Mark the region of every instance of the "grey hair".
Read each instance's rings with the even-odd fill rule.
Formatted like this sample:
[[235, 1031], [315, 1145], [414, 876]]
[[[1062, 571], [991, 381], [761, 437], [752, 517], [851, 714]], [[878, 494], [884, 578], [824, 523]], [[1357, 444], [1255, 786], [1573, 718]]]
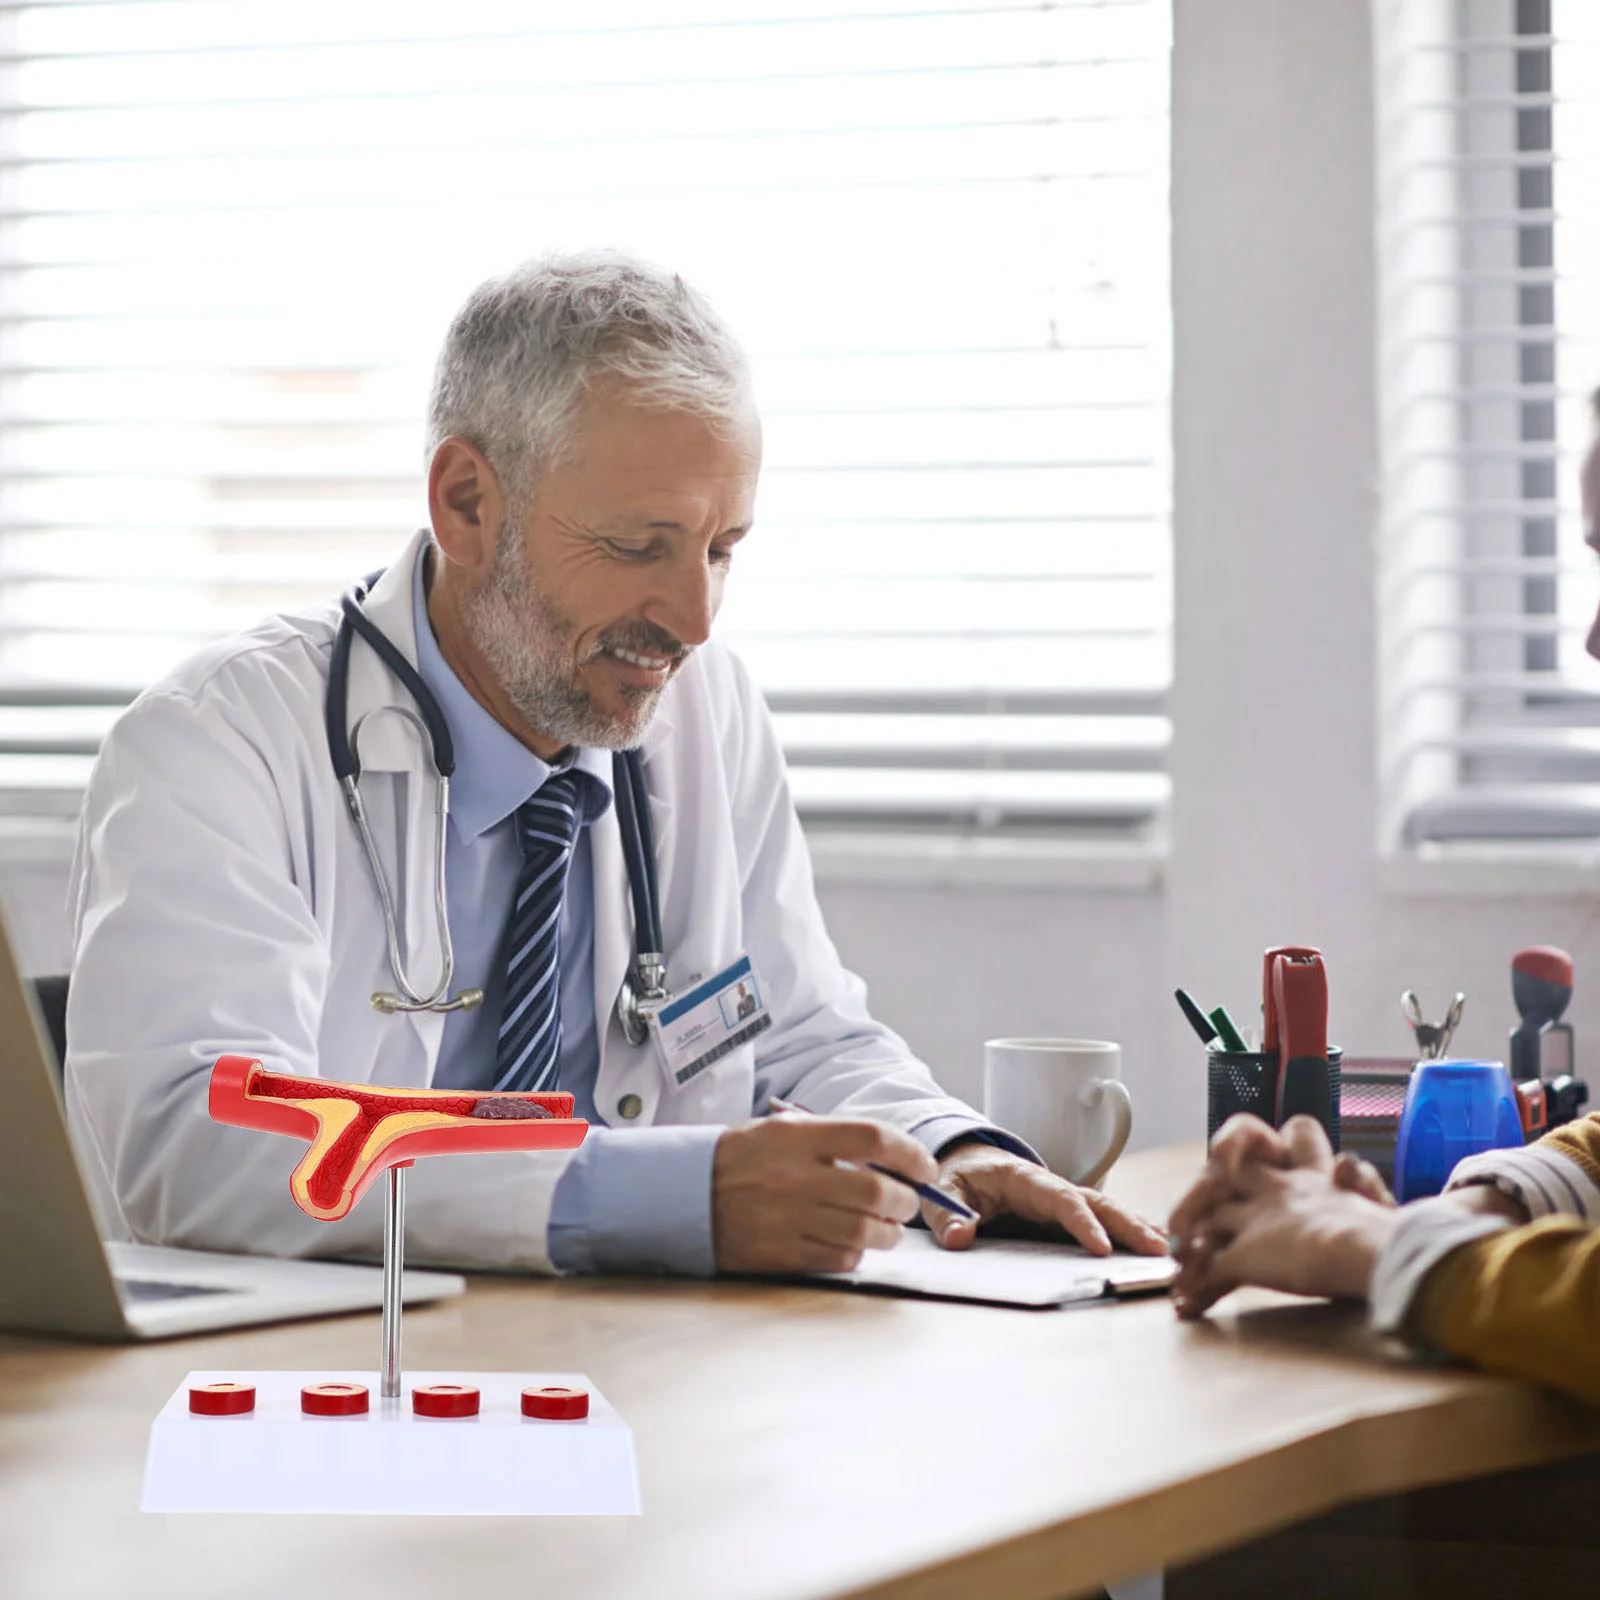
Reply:
[[677, 276], [616, 251], [597, 251], [539, 257], [477, 287], [453, 319], [437, 362], [429, 408], [428, 455], [447, 437], [459, 434], [485, 453], [513, 503], [530, 493], [539, 472], [562, 457], [574, 440], [589, 389], [603, 375], [617, 378], [642, 404], [691, 412], [714, 423], [734, 423], [751, 403], [748, 363], [736, 339], [702, 296]]

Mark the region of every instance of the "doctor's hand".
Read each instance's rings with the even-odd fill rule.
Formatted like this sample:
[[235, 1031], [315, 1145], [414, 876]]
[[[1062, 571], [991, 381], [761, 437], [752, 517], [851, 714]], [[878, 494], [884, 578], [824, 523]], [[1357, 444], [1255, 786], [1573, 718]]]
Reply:
[[[939, 1186], [977, 1211], [982, 1221], [1009, 1214], [1030, 1222], [1057, 1225], [1093, 1254], [1107, 1255], [1116, 1245], [1143, 1255], [1166, 1254], [1166, 1236], [1144, 1219], [1095, 1189], [1080, 1187], [1005, 1149], [975, 1139], [949, 1150], [939, 1162]], [[979, 1224], [924, 1202], [922, 1215], [937, 1242], [946, 1249], [965, 1249], [972, 1244]]]
[[926, 1183], [938, 1179], [937, 1163], [924, 1147], [900, 1131], [876, 1121], [782, 1114], [770, 1115], [722, 1133], [716, 1145], [713, 1166], [712, 1220], [716, 1267], [722, 1272], [763, 1273], [852, 1270], [866, 1248], [891, 1248], [900, 1238], [902, 1224], [916, 1216], [919, 1199], [909, 1187], [865, 1167], [871, 1161]]

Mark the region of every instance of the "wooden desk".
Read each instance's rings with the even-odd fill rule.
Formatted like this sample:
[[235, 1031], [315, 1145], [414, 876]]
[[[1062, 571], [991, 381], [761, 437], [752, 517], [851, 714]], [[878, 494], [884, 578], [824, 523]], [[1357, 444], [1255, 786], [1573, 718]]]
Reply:
[[[190, 1368], [358, 1368], [376, 1363], [376, 1315], [111, 1350], [0, 1337], [0, 1597], [21, 1600], [100, 1594], [123, 1600], [275, 1600], [311, 1591], [352, 1600], [533, 1594], [618, 1600], [777, 1600], [867, 1594], [878, 1600], [1046, 1600], [1242, 1541], [1358, 1497], [1550, 1460], [1600, 1447], [1600, 1424], [1575, 1419], [1535, 1391], [1511, 1383], [1413, 1365], [1373, 1341], [1352, 1311], [1258, 1295], [1205, 1326], [1179, 1326], [1165, 1301], [1037, 1314], [735, 1282], [477, 1280], [462, 1301], [407, 1314], [406, 1360], [419, 1368], [586, 1369], [636, 1429], [645, 1511], [640, 1519], [433, 1519], [144, 1516], [137, 1509], [148, 1421]], [[1199, 1161], [1196, 1146], [1128, 1158], [1112, 1187], [1153, 1213], [1163, 1213]]]

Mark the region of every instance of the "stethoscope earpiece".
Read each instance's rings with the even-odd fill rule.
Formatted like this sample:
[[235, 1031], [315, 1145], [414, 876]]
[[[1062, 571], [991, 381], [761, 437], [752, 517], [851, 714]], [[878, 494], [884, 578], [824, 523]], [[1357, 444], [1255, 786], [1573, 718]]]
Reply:
[[443, 1013], [476, 1009], [483, 1004], [484, 990], [475, 987], [463, 990], [455, 997], [441, 1001], [427, 1002], [408, 1002], [392, 992], [376, 991], [370, 998], [371, 1007], [385, 1015], [428, 1010]]

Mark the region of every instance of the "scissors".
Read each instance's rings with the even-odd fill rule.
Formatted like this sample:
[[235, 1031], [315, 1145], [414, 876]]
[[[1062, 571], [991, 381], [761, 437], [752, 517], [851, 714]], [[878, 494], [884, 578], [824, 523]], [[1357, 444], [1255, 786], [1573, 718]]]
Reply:
[[1464, 994], [1459, 992], [1454, 996], [1444, 1021], [1437, 1025], [1424, 1022], [1420, 1003], [1414, 991], [1408, 990], [1401, 995], [1401, 1008], [1416, 1037], [1419, 1059], [1435, 1060], [1443, 1057], [1460, 1020], [1464, 1006]]

